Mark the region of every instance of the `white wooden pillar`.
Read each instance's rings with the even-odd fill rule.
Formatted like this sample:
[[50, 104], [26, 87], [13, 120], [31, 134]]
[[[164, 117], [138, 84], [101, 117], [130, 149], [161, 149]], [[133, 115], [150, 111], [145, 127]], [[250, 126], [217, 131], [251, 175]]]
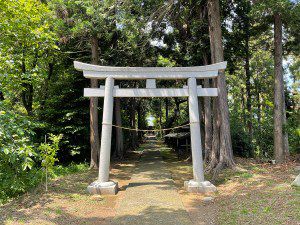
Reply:
[[189, 100], [189, 111], [190, 129], [192, 157], [193, 169], [194, 181], [199, 182], [203, 182], [204, 180], [203, 164], [202, 149], [201, 141], [200, 126], [200, 121], [197, 90], [197, 85], [196, 78], [188, 78]]
[[100, 153], [99, 166], [99, 177], [98, 179], [100, 183], [108, 182], [109, 178], [110, 157], [111, 153], [111, 139], [112, 133], [113, 111], [113, 99], [114, 79], [111, 77], [107, 77], [105, 83], [104, 97], [103, 112], [102, 126], [101, 141]]
[[156, 88], [156, 79], [146, 79], [146, 88]]

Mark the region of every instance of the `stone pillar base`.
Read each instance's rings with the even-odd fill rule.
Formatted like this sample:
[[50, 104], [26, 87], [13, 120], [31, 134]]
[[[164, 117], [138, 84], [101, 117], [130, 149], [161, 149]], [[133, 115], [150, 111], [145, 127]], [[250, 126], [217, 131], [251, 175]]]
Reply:
[[217, 189], [213, 184], [208, 181], [199, 182], [194, 180], [189, 180], [191, 181], [185, 181], [184, 184], [185, 189], [189, 192], [194, 193], [203, 193], [216, 192], [217, 190]]
[[97, 180], [90, 184], [87, 188], [88, 193], [92, 194], [109, 195], [116, 195], [118, 191], [118, 183], [116, 182], [111, 181], [105, 182], [101, 182]]

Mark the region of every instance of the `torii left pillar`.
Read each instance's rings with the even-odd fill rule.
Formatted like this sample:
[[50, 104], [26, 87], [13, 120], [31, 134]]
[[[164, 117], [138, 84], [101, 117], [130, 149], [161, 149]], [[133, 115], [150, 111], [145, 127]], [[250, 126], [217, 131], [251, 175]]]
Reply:
[[114, 79], [111, 77], [107, 77], [105, 83], [104, 99], [103, 110], [102, 129], [101, 140], [100, 154], [99, 167], [99, 175], [98, 180], [90, 184], [87, 189], [89, 193], [94, 194], [116, 194], [118, 190], [118, 183], [109, 180], [109, 169], [110, 165], [111, 145], [112, 127], [113, 117], [113, 99]]

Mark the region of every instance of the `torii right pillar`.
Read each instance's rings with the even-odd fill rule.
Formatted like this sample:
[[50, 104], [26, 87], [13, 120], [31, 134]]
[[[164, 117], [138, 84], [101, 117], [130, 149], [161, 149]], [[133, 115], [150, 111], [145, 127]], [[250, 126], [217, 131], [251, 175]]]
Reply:
[[196, 78], [188, 78], [189, 100], [189, 115], [190, 125], [191, 147], [192, 153], [193, 175], [194, 179], [189, 181], [185, 181], [184, 186], [188, 192], [201, 193], [214, 192], [218, 189], [211, 183], [209, 181], [205, 181], [204, 176], [203, 162], [202, 151], [201, 139], [200, 128], [200, 121], [198, 101], [197, 86]]

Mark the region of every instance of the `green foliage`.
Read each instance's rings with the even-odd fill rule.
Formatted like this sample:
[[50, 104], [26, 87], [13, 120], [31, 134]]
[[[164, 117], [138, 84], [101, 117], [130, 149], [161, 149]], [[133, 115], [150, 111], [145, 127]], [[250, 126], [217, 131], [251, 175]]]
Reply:
[[107, 32], [109, 31], [111, 22], [110, 21], [114, 19], [115, 8], [115, 4], [116, 4], [114, 0], [100, 1], [89, 0], [85, 1], [79, 0], [69, 0], [65, 1], [59, 0], [55, 0], [50, 2], [50, 6], [57, 12], [58, 19], [61, 19], [60, 23], [62, 24], [68, 15], [70, 20], [65, 24], [69, 27], [65, 31], [69, 32], [73, 35], [81, 38], [84, 37], [88, 38], [92, 36], [109, 35]]
[[56, 44], [57, 39], [52, 22], [52, 12], [48, 9], [46, 5], [37, 0], [10, 0], [6, 1], [0, 0], [0, 7], [1, 8], [0, 15], [1, 19], [0, 24], [0, 73], [6, 76], [0, 76], [1, 89], [6, 95], [12, 98], [17, 98], [21, 97], [22, 103], [28, 113], [32, 114], [33, 101], [32, 99], [36, 88], [43, 84], [43, 80], [47, 74], [47, 66], [56, 56], [56, 52], [58, 48]]
[[5, 202], [9, 199], [13, 197], [16, 197], [26, 192], [31, 189], [36, 187], [41, 181], [43, 174], [41, 170], [36, 168], [32, 168], [31, 170], [21, 171], [15, 171], [19, 169], [9, 168], [4, 168], [1, 165], [0, 170], [0, 204]]
[[235, 154], [243, 157], [248, 157], [250, 156], [251, 146], [252, 148], [251, 143], [246, 131], [245, 130], [239, 120], [239, 118], [231, 118], [230, 123], [231, 121], [231, 130], [232, 144], [233, 150]]
[[42, 142], [38, 148], [38, 149], [40, 153], [40, 158], [41, 156], [42, 161], [41, 165], [46, 169], [48, 170], [52, 170], [52, 166], [53, 167], [55, 162], [59, 160], [56, 157], [57, 152], [59, 149], [59, 143], [62, 138], [62, 135], [57, 135], [50, 134], [50, 136], [49, 138], [52, 143], [46, 143], [48, 142], [43, 143]]
[[34, 164], [33, 158], [36, 156], [33, 145], [29, 137], [33, 135], [32, 129], [34, 125], [26, 118], [8, 111], [0, 111], [0, 143], [1, 165], [4, 166], [4, 164], [8, 166], [9, 165], [22, 169], [24, 171], [27, 169], [31, 169]]
[[159, 55], [158, 57], [157, 64], [158, 66], [163, 67], [172, 67], [176, 65], [176, 62], [168, 58], [162, 57], [164, 56]]
[[[11, 197], [17, 196], [37, 186], [41, 181], [43, 175], [42, 171], [39, 167], [40, 161], [39, 153], [37, 150], [37, 145], [33, 142], [35, 135], [34, 129], [42, 125], [31, 121], [29, 117], [13, 112], [10, 108], [12, 106], [5, 101], [0, 101], [0, 181], [0, 202], [4, 202]], [[58, 143], [61, 137], [52, 135], [51, 138], [52, 144], [42, 144], [40, 148], [49, 151], [50, 155], [41, 155], [45, 156], [46, 161], [42, 162], [50, 166], [53, 161], [53, 152], [58, 150]], [[72, 171], [71, 167], [70, 171]]]
[[9, 197], [16, 196], [35, 186], [40, 182], [41, 174], [39, 170], [35, 168], [37, 157], [37, 153], [32, 139], [34, 135], [33, 129], [38, 124], [31, 121], [26, 117], [11, 111], [5, 101], [0, 102], [0, 181], [0, 202], [8, 198]]
[[59, 160], [56, 157], [57, 152], [59, 149], [59, 143], [62, 137], [62, 135], [54, 136], [56, 135], [51, 134], [50, 135], [49, 139], [50, 139], [52, 143], [47, 143], [46, 140], [46, 136], [45, 139], [45, 143], [40, 144], [39, 148], [38, 146], [39, 153], [40, 151], [40, 156], [42, 160], [41, 164], [44, 169], [45, 169], [46, 187], [46, 192], [48, 189], [48, 173], [52, 171], [54, 164], [54, 163]]
[[[44, 171], [39, 168], [34, 168], [16, 176], [15, 174], [0, 170], [0, 180], [1, 178], [0, 187], [0, 204], [7, 202], [10, 198], [18, 196], [32, 189], [37, 187], [41, 182], [44, 175]], [[49, 178], [57, 178], [71, 174], [76, 173], [84, 172], [88, 170], [89, 166], [84, 163], [78, 164], [72, 163], [66, 166], [58, 165], [53, 167], [49, 174]]]
[[66, 166], [58, 165], [57, 165], [52, 168], [52, 171], [50, 171], [50, 174], [52, 178], [57, 178], [63, 176], [65, 176], [69, 174], [81, 172], [87, 171], [89, 169], [89, 165], [85, 163], [75, 164], [76, 163], [72, 163]]
[[[226, 27], [224, 34], [226, 40], [225, 45], [225, 58], [228, 62], [227, 79], [229, 91], [229, 97], [231, 121], [232, 139], [234, 152], [245, 156], [249, 155], [249, 148], [253, 148], [256, 157], [273, 157], [273, 132], [274, 70], [274, 64], [273, 49], [274, 43], [273, 36], [274, 34], [272, 24], [274, 23], [273, 16], [275, 12], [279, 12], [283, 16], [284, 32], [285, 37], [283, 41], [286, 56], [291, 51], [296, 53], [297, 47], [290, 45], [299, 36], [292, 33], [296, 30], [291, 26], [299, 17], [294, 15], [293, 19], [289, 18], [294, 14], [298, 6], [290, 1], [260, 1], [253, 5], [249, 5], [249, 1], [239, 1], [230, 9], [235, 13], [228, 14], [228, 20], [232, 21], [230, 28]], [[292, 74], [285, 73], [284, 75], [286, 82], [286, 104], [295, 107], [297, 100], [297, 79], [293, 79], [294, 74], [298, 74], [292, 65], [291, 68]], [[289, 138], [293, 143], [291, 146], [296, 146], [295, 126], [290, 121], [286, 129], [290, 137]], [[249, 70], [250, 78], [249, 82], [250, 94], [247, 93], [246, 60], [249, 59]], [[248, 127], [249, 119], [252, 123], [253, 137], [252, 142], [250, 139], [250, 133]], [[251, 112], [248, 111], [247, 104], [250, 99], [251, 106]], [[247, 39], [249, 43], [248, 50], [249, 56], [246, 55], [247, 46], [246, 43]], [[297, 65], [296, 60], [291, 60]]]
[[288, 119], [287, 127], [286, 128], [286, 132], [288, 132], [289, 143], [290, 151], [292, 154], [299, 154], [300, 152], [300, 111], [298, 110], [290, 115]]
[[[81, 162], [88, 158], [90, 149], [89, 144], [89, 99], [82, 96], [82, 90], [86, 83], [85, 79], [82, 78], [82, 75], [72, 70], [69, 71], [62, 65], [57, 67], [57, 71], [54, 71], [53, 77], [49, 81], [49, 87], [51, 87], [48, 92], [48, 97], [45, 99], [43, 108], [38, 111], [39, 119], [44, 122], [44, 126], [36, 128], [36, 131], [39, 135], [39, 139], [40, 143], [44, 140], [44, 136], [48, 133], [63, 134], [64, 137], [61, 141], [60, 145], [63, 150], [57, 154], [59, 160], [63, 163], [68, 163], [72, 161]], [[101, 115], [101, 107], [98, 114]], [[66, 71], [64, 72], [58, 72], [60, 71]]]

